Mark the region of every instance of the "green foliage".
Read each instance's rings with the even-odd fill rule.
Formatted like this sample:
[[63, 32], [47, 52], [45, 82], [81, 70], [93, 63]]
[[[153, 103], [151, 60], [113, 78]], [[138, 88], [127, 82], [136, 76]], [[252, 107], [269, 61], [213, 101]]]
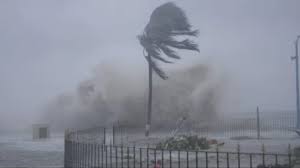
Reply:
[[205, 138], [200, 138], [196, 135], [191, 136], [181, 135], [180, 136], [168, 138], [168, 139], [164, 141], [157, 144], [156, 147], [157, 149], [161, 149], [178, 150], [196, 150], [205, 149], [209, 149], [210, 147], [208, 140]]

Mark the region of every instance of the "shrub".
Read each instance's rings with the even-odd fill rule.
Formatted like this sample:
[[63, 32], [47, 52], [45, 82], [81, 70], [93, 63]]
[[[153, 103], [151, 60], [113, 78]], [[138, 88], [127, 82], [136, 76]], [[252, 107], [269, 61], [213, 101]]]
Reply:
[[183, 135], [179, 135], [181, 136], [173, 137], [169, 138], [164, 141], [157, 144], [156, 147], [157, 149], [161, 149], [178, 150], [196, 150], [205, 149], [209, 149], [210, 146], [208, 140], [205, 138], [200, 138], [196, 135], [189, 136]]

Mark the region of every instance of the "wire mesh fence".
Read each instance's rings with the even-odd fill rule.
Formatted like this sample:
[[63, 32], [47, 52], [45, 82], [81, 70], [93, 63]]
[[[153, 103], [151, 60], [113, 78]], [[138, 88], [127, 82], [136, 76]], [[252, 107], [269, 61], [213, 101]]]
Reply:
[[[283, 138], [296, 136], [295, 130], [296, 122], [295, 113], [291, 111], [283, 111], [281, 112], [255, 112], [243, 114], [232, 114], [228, 116], [220, 116], [215, 119], [207, 121], [200, 121], [194, 122], [188, 119], [179, 126], [175, 124], [167, 128], [157, 127], [154, 123], [151, 133], [154, 134], [161, 134], [164, 136], [173, 136], [172, 132], [176, 129], [176, 134], [190, 134], [197, 135], [201, 137], [216, 138], [252, 138], [250, 139], [257, 138], [255, 139], [264, 138]], [[115, 124], [113, 129], [115, 139], [113, 144], [127, 144], [134, 141], [138, 135], [143, 135], [143, 129], [138, 129], [135, 127], [124, 125]], [[158, 121], [161, 123], [175, 123], [175, 121]]]
[[106, 129], [105, 127], [92, 127], [94, 128], [90, 128], [78, 130], [66, 130], [65, 133], [65, 140], [71, 140], [79, 142], [88, 142], [92, 143], [96, 142], [98, 143], [105, 144], [107, 139], [106, 136], [107, 136]]

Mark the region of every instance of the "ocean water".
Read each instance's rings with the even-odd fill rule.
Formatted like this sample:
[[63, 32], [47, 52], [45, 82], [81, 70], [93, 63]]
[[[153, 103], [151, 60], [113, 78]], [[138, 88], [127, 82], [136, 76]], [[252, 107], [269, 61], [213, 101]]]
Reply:
[[51, 138], [46, 140], [33, 140], [31, 134], [0, 134], [0, 167], [63, 167], [64, 151], [64, 143], [63, 134], [57, 134], [51, 135]]

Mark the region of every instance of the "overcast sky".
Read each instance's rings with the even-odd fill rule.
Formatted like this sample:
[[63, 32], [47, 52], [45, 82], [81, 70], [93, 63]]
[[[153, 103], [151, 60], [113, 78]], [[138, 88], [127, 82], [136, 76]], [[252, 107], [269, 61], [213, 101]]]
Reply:
[[[80, 81], [87, 79], [91, 76], [93, 68], [101, 62], [108, 63], [121, 70], [139, 70], [146, 73], [146, 63], [141, 54], [142, 50], [136, 38], [140, 34], [147, 23], [154, 8], [167, 1], [160, 0], [50, 0], [0, 0], [0, 7], [0, 122], [0, 126], [23, 122], [29, 124], [31, 119], [39, 115], [42, 107], [50, 100], [58, 94], [74, 89]], [[227, 80], [227, 98], [224, 104], [225, 111], [252, 111], [258, 105], [267, 110], [295, 110], [295, 82], [294, 65], [290, 58], [294, 53], [293, 43], [296, 37], [300, 32], [300, 0], [295, 0], [197, 0], [173, 1], [185, 10], [193, 26], [201, 31], [198, 41], [201, 52], [197, 55], [185, 57], [183, 62], [208, 62], [216, 67]], [[175, 66], [184, 65], [179, 63]]]

